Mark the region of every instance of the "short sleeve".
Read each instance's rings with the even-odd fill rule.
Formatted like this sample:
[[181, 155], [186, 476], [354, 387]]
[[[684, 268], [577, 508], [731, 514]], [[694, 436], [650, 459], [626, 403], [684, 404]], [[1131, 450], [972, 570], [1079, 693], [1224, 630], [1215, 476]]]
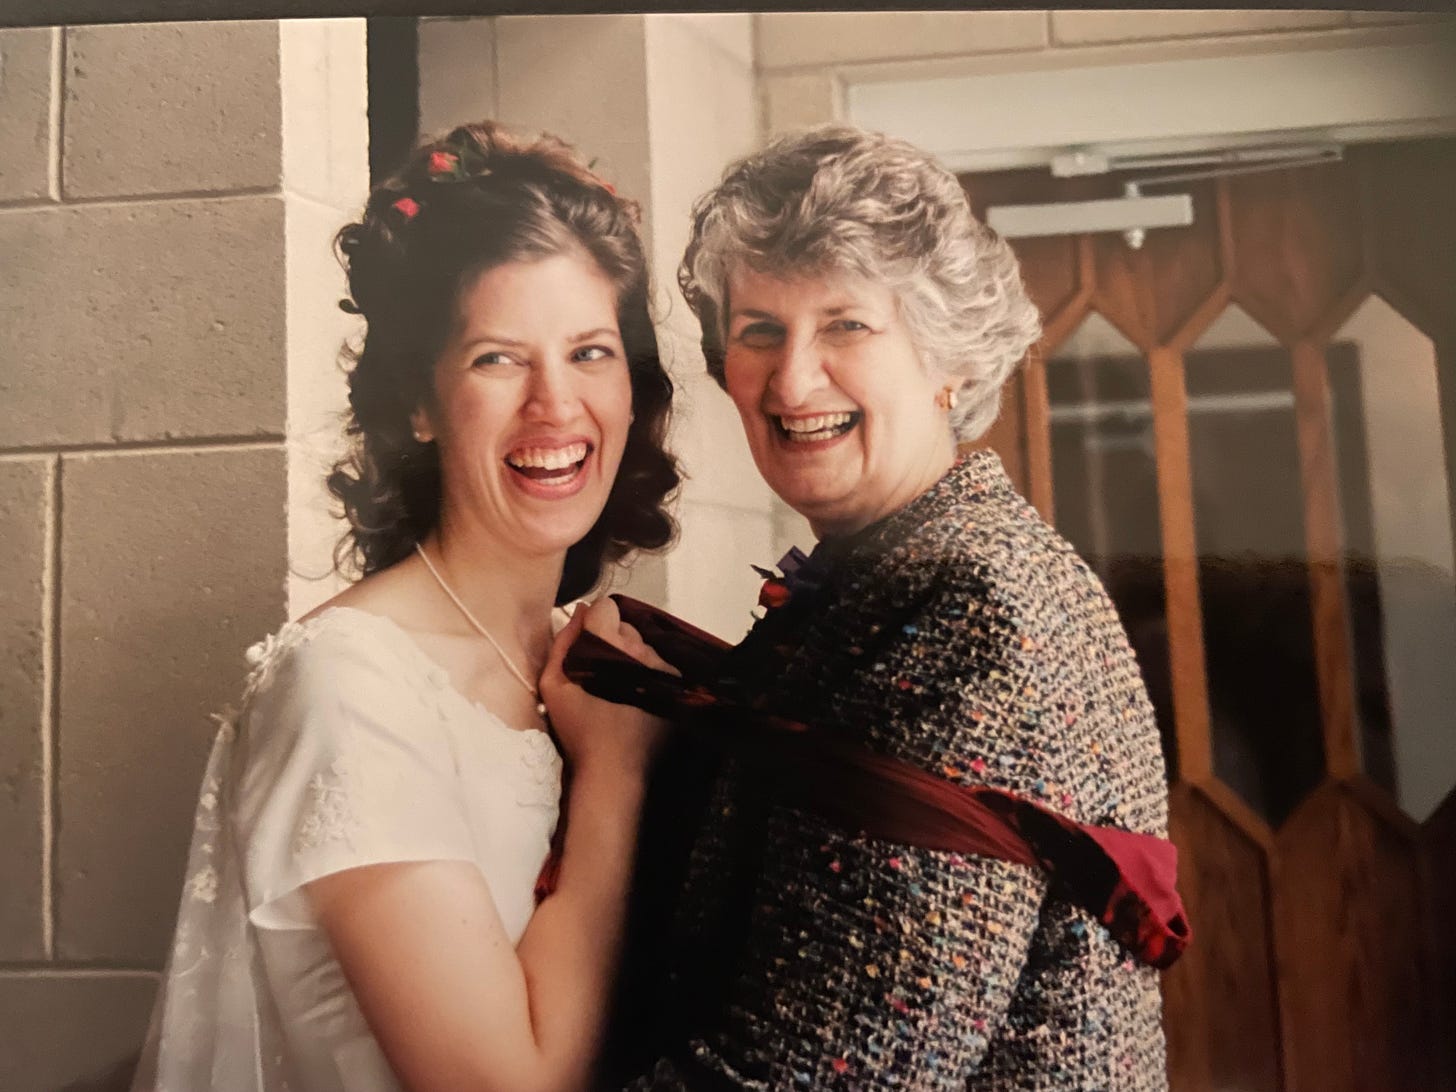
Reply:
[[243, 860], [250, 919], [261, 929], [309, 929], [316, 923], [302, 886], [327, 875], [362, 866], [392, 862], [476, 859], [450, 737], [435, 707], [425, 701], [414, 669], [382, 633], [328, 627], [271, 654], [275, 662], [265, 664], [244, 714], [244, 768], [235, 819]]

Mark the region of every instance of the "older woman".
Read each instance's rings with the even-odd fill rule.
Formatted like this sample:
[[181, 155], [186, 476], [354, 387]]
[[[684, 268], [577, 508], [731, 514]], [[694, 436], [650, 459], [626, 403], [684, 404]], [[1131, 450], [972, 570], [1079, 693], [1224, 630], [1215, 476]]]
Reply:
[[[1009, 247], [974, 220], [955, 177], [904, 142], [840, 126], [785, 138], [736, 164], [700, 203], [679, 280], [702, 325], [707, 365], [737, 406], [757, 467], [779, 496], [808, 519], [821, 544], [766, 586], [767, 615], [704, 687], [681, 694], [680, 706], [734, 711], [754, 739], [814, 740], [812, 747], [747, 748], [730, 727], [731, 751], [691, 856], [657, 1013], [663, 1057], [632, 1087], [662, 1089], [1106, 1089], [1145, 1092], [1166, 1087], [1157, 972], [1173, 952], [1086, 893], [1084, 881], [1099, 868], [1075, 846], [1165, 844], [1166, 784], [1153, 713], [1118, 617], [1092, 572], [1014, 489], [992, 452], [956, 453], [994, 420], [1003, 383], [1040, 332]], [[960, 822], [981, 823], [960, 843]], [[1181, 943], [1178, 921], [1163, 939]]]
[[[620, 936], [647, 759], [660, 727], [639, 711], [594, 700], [563, 680], [552, 650], [551, 609], [590, 590], [607, 563], [669, 541], [674, 525], [661, 506], [679, 478], [662, 445], [672, 388], [657, 356], [636, 207], [594, 176], [565, 144], [485, 124], [463, 127], [419, 149], [398, 174], [375, 188], [362, 217], [339, 234], [355, 310], [368, 324], [350, 376], [350, 451], [329, 480], [351, 523], [345, 542], [363, 578], [319, 609], [255, 647], [242, 709], [220, 731], [203, 788], [174, 950], [136, 1088], [228, 1092], [486, 1092], [580, 1088], [594, 1056]], [[535, 888], [558, 819], [562, 761], [543, 718], [549, 707], [556, 738], [574, 762], [556, 891], [537, 908]]]

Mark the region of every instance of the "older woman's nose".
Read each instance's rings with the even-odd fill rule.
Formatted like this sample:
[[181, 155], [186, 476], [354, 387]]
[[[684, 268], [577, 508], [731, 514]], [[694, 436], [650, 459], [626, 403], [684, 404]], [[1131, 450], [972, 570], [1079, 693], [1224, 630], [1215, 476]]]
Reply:
[[812, 338], [799, 341], [791, 340], [785, 344], [769, 378], [769, 389], [786, 410], [806, 405], [811, 396], [827, 382], [822, 357]]

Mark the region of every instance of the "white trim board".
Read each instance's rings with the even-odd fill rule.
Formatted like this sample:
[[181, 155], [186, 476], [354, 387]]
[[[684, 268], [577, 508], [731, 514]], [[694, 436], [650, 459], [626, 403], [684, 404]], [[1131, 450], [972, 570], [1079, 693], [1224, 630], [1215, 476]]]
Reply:
[[849, 121], [902, 137], [936, 154], [955, 170], [993, 169], [1047, 162], [1052, 152], [1081, 146], [1125, 154], [1156, 150], [1185, 150], [1316, 137], [1337, 142], [1456, 133], [1456, 38], [1443, 33], [1421, 43], [1106, 65], [1075, 65], [1057, 69], [880, 82], [846, 80], [844, 102]]

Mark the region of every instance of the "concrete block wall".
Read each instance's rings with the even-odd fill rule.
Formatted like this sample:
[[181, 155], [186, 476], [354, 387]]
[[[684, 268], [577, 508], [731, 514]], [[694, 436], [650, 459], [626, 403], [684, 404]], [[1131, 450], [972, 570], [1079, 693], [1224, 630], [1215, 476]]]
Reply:
[[[308, 95], [305, 77], [286, 87], [287, 57], [278, 23], [252, 22], [0, 30], [0, 1005], [0, 1087], [10, 1092], [124, 1088], [141, 1041], [173, 924], [199, 777], [213, 730], [209, 715], [237, 698], [246, 647], [282, 622], [288, 607], [290, 392], [309, 318], [289, 311], [288, 256], [302, 187], [290, 182], [283, 122]], [[363, 38], [358, 28], [356, 98], [363, 113]], [[335, 224], [294, 246], [326, 250]], [[332, 372], [336, 343], [313, 367]], [[335, 70], [350, 49], [334, 39]], [[348, 148], [333, 141], [330, 156], [348, 161]]]

